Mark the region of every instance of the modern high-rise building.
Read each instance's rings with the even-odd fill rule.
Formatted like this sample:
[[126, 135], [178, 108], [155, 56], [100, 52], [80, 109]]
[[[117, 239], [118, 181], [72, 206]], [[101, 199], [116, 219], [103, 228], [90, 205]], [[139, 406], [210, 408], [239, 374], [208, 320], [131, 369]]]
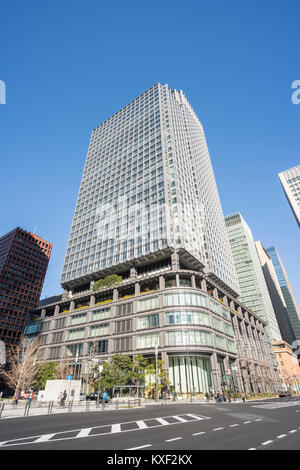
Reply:
[[[89, 365], [93, 354], [105, 361], [120, 352], [133, 357], [139, 353], [154, 362], [156, 348], [169, 374], [170, 383], [178, 393], [199, 395], [211, 390], [233, 389], [247, 392], [276, 391], [279, 377], [269, 348], [266, 323], [238, 301], [239, 286], [220, 201], [202, 126], [182, 92], [170, 89], [167, 85], [156, 84], [94, 130], [91, 138], [76, 205], [63, 268], [61, 283], [64, 289], [62, 296], [50, 299], [31, 312], [31, 319], [26, 328], [27, 336], [40, 336], [40, 360], [61, 361], [64, 357], [73, 369], [73, 374], [87, 384], [89, 375]], [[99, 287], [95, 281], [114, 273], [120, 274], [116, 284]]]
[[211, 272], [237, 292], [238, 285], [217, 188], [202, 126], [182, 91], [172, 90], [167, 86], [158, 83], [93, 130], [87, 155], [72, 223], [61, 279], [62, 286], [67, 289], [82, 285], [111, 272], [121, 272], [130, 267], [133, 260], [148, 255], [157, 260], [164, 257], [164, 250], [170, 247], [177, 249], [184, 248], [205, 265], [207, 272]]
[[274, 266], [271, 259], [266, 250], [260, 241], [255, 242], [256, 249], [259, 257], [263, 272], [270, 296], [275, 314], [282, 338], [286, 342], [291, 345], [292, 345], [296, 337], [293, 329], [291, 323], [287, 310], [287, 306], [280, 287], [275, 270]]
[[296, 339], [300, 341], [300, 310], [298, 305], [290, 282], [283, 264], [275, 247], [271, 247], [266, 249], [266, 250], [272, 261], [281, 290], [286, 304], [287, 311]]
[[225, 217], [226, 225], [234, 259], [240, 287], [241, 294], [238, 300], [250, 309], [259, 317], [268, 323], [270, 340], [281, 340], [280, 332], [264, 276], [251, 231], [249, 227], [239, 212]]
[[284, 191], [290, 206], [293, 212], [299, 226], [300, 228], [300, 165], [297, 166], [279, 173], [279, 177]]
[[33, 234], [18, 227], [0, 238], [0, 340], [3, 340], [7, 346], [17, 344], [23, 332], [27, 319], [28, 311], [37, 307], [41, 293], [44, 281], [52, 248], [52, 244]]

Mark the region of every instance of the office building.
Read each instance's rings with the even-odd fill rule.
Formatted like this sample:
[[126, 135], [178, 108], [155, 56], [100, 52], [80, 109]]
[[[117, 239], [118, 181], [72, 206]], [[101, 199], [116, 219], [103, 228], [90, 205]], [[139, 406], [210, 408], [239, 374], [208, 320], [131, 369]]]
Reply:
[[285, 268], [275, 247], [271, 247], [266, 249], [266, 250], [272, 261], [276, 274], [286, 305], [287, 312], [293, 329], [296, 340], [300, 341], [300, 310], [298, 305], [290, 282], [286, 272]]
[[[174, 387], [178, 394], [186, 397], [192, 391], [196, 397], [203, 396], [208, 391], [227, 390], [251, 393], [276, 393], [281, 385], [269, 346], [266, 323], [243, 305], [232, 294], [232, 290], [224, 285], [223, 281], [211, 277], [203, 272], [203, 265], [185, 250], [165, 249], [165, 264], [148, 259], [147, 265], [145, 258], [134, 260], [130, 275], [119, 284], [94, 291], [92, 287], [84, 291], [69, 292], [68, 296], [59, 301], [50, 300], [32, 312], [25, 332], [29, 338], [39, 335], [40, 345], [39, 361], [68, 361], [71, 368], [69, 373], [76, 379], [81, 379], [83, 391], [88, 392], [88, 377], [91, 370], [93, 357], [106, 361], [115, 354], [122, 353], [132, 357], [139, 354], [154, 361], [155, 346], [158, 345], [158, 357], [162, 360], [169, 375], [170, 384]], [[144, 268], [138, 268], [142, 262]]]
[[293, 329], [291, 323], [287, 310], [287, 306], [280, 287], [275, 270], [274, 266], [270, 257], [260, 241], [255, 242], [256, 249], [259, 257], [263, 272], [270, 296], [277, 321], [280, 331], [282, 339], [289, 344], [292, 345], [296, 337]]
[[273, 349], [274, 349], [278, 365], [278, 369], [280, 376], [282, 387], [282, 389], [290, 392], [299, 394], [300, 390], [300, 369], [299, 362], [290, 345], [284, 341], [273, 342]]
[[217, 188], [202, 126], [182, 91], [172, 90], [167, 86], [158, 83], [93, 130], [78, 195], [64, 262], [61, 284], [66, 290], [89, 283], [106, 273], [123, 271], [129, 265], [131, 260], [156, 253], [155, 258], [159, 260], [164, 250], [171, 247], [184, 248], [204, 264], [207, 272], [213, 273], [237, 293], [238, 285]]
[[297, 222], [300, 228], [300, 164], [294, 167], [279, 173], [279, 177], [284, 191], [290, 206], [292, 210]]
[[[249, 392], [277, 390], [278, 380], [276, 369], [267, 342], [266, 323], [237, 301], [239, 286], [220, 201], [202, 126], [182, 91], [171, 90], [167, 85], [156, 84], [95, 129], [92, 134], [75, 209], [65, 257], [61, 281], [64, 291], [61, 299], [46, 302], [33, 312], [25, 332], [30, 336], [41, 335], [41, 360], [59, 361], [66, 357], [73, 366], [77, 357], [76, 373], [86, 383], [90, 353], [96, 349], [97, 357], [106, 360], [118, 353], [125, 353], [132, 357], [140, 353], [153, 360], [156, 344], [172, 384], [178, 393], [186, 394], [191, 391], [198, 394], [231, 386]], [[117, 274], [122, 277], [121, 283], [94, 291], [96, 281], [111, 274]], [[229, 375], [233, 382], [226, 382]]]
[[37, 307], [41, 293], [51, 253], [52, 244], [44, 240], [33, 233], [28, 232], [18, 227], [0, 238], [0, 339], [5, 342], [6, 347], [18, 343], [19, 339], [23, 332], [27, 319], [28, 311]]
[[239, 212], [225, 217], [226, 225], [234, 259], [240, 287], [241, 294], [239, 298], [240, 301], [268, 324], [270, 340], [281, 340], [281, 335], [264, 276], [251, 231], [247, 224]]

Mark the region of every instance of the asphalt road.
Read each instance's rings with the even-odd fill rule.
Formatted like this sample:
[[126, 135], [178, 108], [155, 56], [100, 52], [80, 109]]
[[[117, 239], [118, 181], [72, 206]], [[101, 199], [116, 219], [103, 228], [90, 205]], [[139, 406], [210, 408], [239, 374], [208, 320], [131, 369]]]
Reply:
[[292, 399], [277, 399], [243, 403], [205, 404], [174, 404], [151, 406], [144, 408], [125, 410], [112, 410], [95, 413], [79, 413], [60, 415], [38, 416], [0, 420], [0, 450], [136, 450], [245, 450], [293, 450], [300, 449], [300, 397]]

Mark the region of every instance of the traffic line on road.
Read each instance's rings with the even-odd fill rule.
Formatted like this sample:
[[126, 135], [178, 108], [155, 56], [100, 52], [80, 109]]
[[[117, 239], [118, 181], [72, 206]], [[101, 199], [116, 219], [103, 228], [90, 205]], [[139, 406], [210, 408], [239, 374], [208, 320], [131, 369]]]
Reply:
[[144, 445], [132, 448], [126, 449], [124, 450], [137, 450], [145, 448], [150, 447], [153, 445], [151, 444], [148, 444]]
[[82, 429], [78, 434], [76, 437], [76, 438], [80, 438], [87, 437], [92, 429], [93, 428], [84, 428], [86, 429]]
[[182, 437], [176, 437], [178, 438], [174, 438], [164, 441], [166, 442], [170, 442], [182, 439]]
[[[88, 428], [78, 429], [66, 431], [60, 431], [56, 433], [42, 435], [23, 437], [23, 438], [0, 442], [0, 447], [16, 446], [49, 442], [67, 440], [82, 438], [87, 438], [127, 432], [137, 431], [142, 429], [145, 430], [162, 426], [167, 426], [184, 424], [210, 419], [210, 417], [193, 414], [184, 414], [180, 415], [148, 418], [143, 420], [138, 420], [134, 421], [110, 424]], [[71, 437], [69, 433], [73, 434]]]

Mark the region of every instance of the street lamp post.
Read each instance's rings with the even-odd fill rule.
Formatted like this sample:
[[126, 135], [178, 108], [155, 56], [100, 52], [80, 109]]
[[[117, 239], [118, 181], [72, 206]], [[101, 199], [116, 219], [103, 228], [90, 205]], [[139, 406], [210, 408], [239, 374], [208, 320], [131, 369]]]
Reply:
[[160, 401], [159, 400], [158, 393], [158, 360], [158, 346], [156, 342], [155, 349], [155, 376], [156, 394], [156, 402]]

